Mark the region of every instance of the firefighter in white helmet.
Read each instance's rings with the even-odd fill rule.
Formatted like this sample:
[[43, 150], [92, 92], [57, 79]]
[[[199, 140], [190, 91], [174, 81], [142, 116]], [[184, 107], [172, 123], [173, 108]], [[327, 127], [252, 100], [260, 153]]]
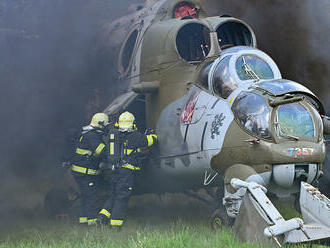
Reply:
[[91, 120], [90, 125], [83, 127], [81, 135], [77, 142], [74, 154], [71, 159], [72, 167], [71, 166], [72, 173], [81, 191], [81, 212], [79, 218], [79, 223], [91, 225], [96, 223], [96, 216], [98, 211], [97, 204], [97, 197], [96, 190], [100, 180], [99, 177], [100, 171], [98, 166], [101, 161], [107, 159], [107, 152], [106, 145], [103, 141], [102, 138], [109, 123], [109, 119], [107, 115], [103, 113], [96, 113]]
[[106, 202], [102, 210], [100, 211], [98, 219], [101, 224], [109, 225], [112, 227], [120, 227], [123, 225], [130, 196], [134, 186], [134, 176], [143, 168], [140, 159], [140, 149], [144, 147], [151, 147], [157, 140], [156, 134], [151, 134], [145, 135], [136, 130], [135, 122], [135, 118], [133, 114], [126, 111], [119, 116], [118, 127], [109, 131], [110, 144], [109, 142], [110, 158], [114, 156], [113, 161], [118, 161], [118, 165], [114, 172], [111, 182], [111, 188], [110, 197]]

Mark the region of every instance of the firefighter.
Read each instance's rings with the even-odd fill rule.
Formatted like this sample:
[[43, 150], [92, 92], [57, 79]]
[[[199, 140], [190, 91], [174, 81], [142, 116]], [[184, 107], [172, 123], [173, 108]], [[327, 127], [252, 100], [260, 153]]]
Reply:
[[109, 145], [110, 157], [111, 162], [111, 156], [114, 156], [113, 162], [118, 160], [118, 165], [114, 165], [115, 169], [112, 176], [110, 197], [104, 205], [103, 209], [99, 212], [98, 221], [100, 224], [109, 225], [114, 228], [120, 229], [124, 222], [126, 212], [129, 199], [131, 195], [134, 185], [134, 178], [137, 172], [141, 171], [142, 164], [139, 158], [140, 148], [152, 146], [157, 140], [157, 136], [154, 134], [145, 135], [136, 130], [136, 127], [134, 123], [135, 119], [134, 115], [129, 112], [125, 112], [120, 115], [117, 128], [111, 129], [109, 135], [110, 141]]
[[102, 139], [105, 132], [106, 127], [109, 123], [109, 119], [107, 115], [103, 113], [96, 113], [92, 118], [90, 125], [84, 127], [81, 135], [77, 143], [75, 151], [71, 161], [71, 167], [72, 173], [81, 191], [81, 203], [79, 223], [84, 224], [92, 225], [96, 223], [96, 215], [99, 210], [97, 207], [97, 199], [96, 190], [100, 180], [99, 176], [100, 172], [99, 167], [100, 162], [107, 157], [107, 151], [106, 146]]

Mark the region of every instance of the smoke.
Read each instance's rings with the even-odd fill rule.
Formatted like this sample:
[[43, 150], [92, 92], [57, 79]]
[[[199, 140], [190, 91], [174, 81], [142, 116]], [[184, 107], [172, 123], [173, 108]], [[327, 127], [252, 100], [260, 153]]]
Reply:
[[42, 204], [43, 197], [46, 191], [55, 185], [60, 186], [64, 183], [63, 172], [58, 166], [62, 160], [65, 152], [65, 141], [71, 130], [78, 130], [81, 126], [86, 124], [93, 113], [103, 110], [117, 93], [114, 81], [115, 62], [104, 65], [95, 53], [96, 41], [100, 24], [118, 17], [127, 13], [130, 1], [99, 0], [95, 1], [73, 0], [0, 0], [0, 72], [1, 92], [0, 105], [1, 113], [0, 120], [2, 133], [0, 146], [1, 152], [0, 170], [2, 176], [2, 186], [0, 190], [0, 197], [1, 203], [0, 210], [1, 216], [15, 216], [23, 210], [29, 209], [33, 210]]

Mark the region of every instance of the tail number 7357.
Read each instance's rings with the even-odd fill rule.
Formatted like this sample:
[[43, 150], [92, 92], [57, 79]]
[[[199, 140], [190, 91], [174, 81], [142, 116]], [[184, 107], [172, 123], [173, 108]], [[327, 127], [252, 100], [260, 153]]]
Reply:
[[294, 157], [305, 156], [312, 156], [314, 151], [314, 149], [312, 148], [304, 148], [290, 147], [292, 148], [288, 148], [289, 154], [289, 155]]

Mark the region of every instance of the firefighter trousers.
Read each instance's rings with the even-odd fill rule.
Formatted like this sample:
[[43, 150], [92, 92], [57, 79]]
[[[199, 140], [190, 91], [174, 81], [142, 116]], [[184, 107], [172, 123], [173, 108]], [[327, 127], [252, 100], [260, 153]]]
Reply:
[[126, 213], [129, 199], [131, 195], [133, 188], [134, 181], [134, 177], [135, 171], [130, 169], [121, 167], [115, 171], [111, 178], [111, 185], [110, 196], [104, 205], [103, 210], [99, 213], [106, 212], [108, 216], [106, 217], [110, 218], [110, 224], [113, 226], [122, 226]]
[[96, 220], [96, 216], [99, 209], [98, 210], [97, 201], [97, 187], [99, 183], [100, 177], [97, 175], [91, 175], [79, 173], [73, 173], [74, 178], [78, 185], [81, 192], [81, 202], [80, 209], [79, 222], [82, 223], [95, 224]]

